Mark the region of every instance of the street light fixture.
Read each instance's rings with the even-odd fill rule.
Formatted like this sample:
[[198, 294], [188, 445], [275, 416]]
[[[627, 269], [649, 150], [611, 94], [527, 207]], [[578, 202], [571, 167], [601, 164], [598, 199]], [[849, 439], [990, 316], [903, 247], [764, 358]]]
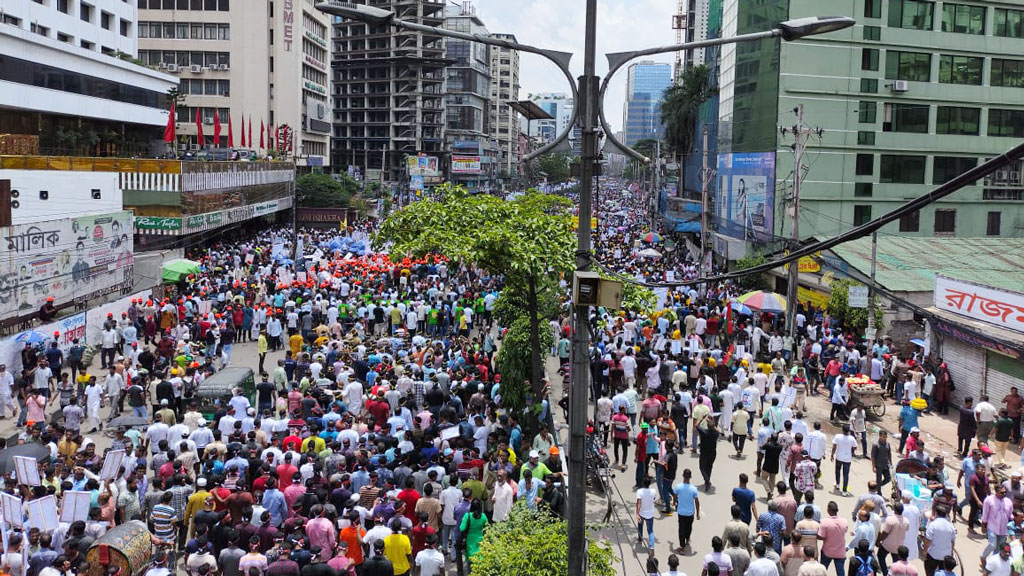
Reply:
[[[603, 127], [609, 142], [637, 160], [649, 162], [648, 158], [617, 140], [605, 119], [602, 103], [610, 78], [627, 62], [641, 56], [693, 50], [704, 47], [748, 42], [777, 37], [788, 41], [847, 28], [856, 24], [850, 17], [809, 17], [782, 22], [775, 28], [762, 32], [607, 55], [609, 70], [602, 81], [595, 73], [597, 26], [597, 0], [586, 0], [584, 63], [583, 76], [575, 80], [568, 67], [572, 54], [547, 50], [502, 39], [433, 27], [398, 19], [393, 12], [360, 4], [328, 0], [315, 5], [323, 12], [352, 19], [507, 48], [540, 55], [554, 62], [568, 79], [575, 104], [572, 116], [565, 130], [552, 142], [525, 157], [529, 160], [550, 150], [567, 139], [579, 119], [582, 136], [582, 148], [576, 254], [577, 272], [589, 271], [591, 259], [591, 227], [593, 181], [598, 157], [599, 125]], [[589, 335], [589, 306], [574, 303], [571, 394], [569, 408], [570, 428], [568, 480], [569, 486], [567, 509], [569, 576], [584, 576], [586, 570], [585, 505], [586, 492], [585, 451], [589, 365], [588, 343]]]

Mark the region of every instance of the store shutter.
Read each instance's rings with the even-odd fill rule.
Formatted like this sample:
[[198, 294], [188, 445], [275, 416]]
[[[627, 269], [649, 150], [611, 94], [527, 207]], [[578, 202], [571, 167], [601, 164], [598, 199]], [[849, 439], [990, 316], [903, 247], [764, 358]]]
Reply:
[[956, 389], [953, 393], [953, 403], [958, 406], [963, 405], [963, 398], [970, 396], [977, 402], [981, 392], [984, 375], [984, 367], [985, 357], [984, 350], [948, 336], [941, 341], [941, 356], [946, 364], [952, 376]]
[[1002, 406], [1002, 399], [1009, 394], [1011, 387], [1017, 387], [1019, 392], [1024, 393], [1024, 363], [1007, 356], [991, 351], [986, 351], [986, 384], [987, 392], [993, 404], [998, 407]]

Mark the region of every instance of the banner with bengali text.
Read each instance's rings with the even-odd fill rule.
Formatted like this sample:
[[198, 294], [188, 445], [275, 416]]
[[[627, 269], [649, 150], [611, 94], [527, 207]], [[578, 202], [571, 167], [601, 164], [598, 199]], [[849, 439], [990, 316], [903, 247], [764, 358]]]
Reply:
[[933, 295], [936, 308], [1017, 332], [1024, 333], [1024, 294], [936, 275], [935, 288]]

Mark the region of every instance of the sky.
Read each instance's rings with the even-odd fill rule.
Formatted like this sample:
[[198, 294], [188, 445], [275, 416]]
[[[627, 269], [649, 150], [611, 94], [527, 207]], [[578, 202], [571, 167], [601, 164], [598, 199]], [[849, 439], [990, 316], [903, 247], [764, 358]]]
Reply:
[[[471, 3], [491, 33], [512, 33], [520, 43], [572, 53], [571, 69], [575, 77], [582, 75], [586, 0], [476, 0]], [[676, 0], [598, 0], [596, 74], [602, 78], [608, 67], [605, 54], [675, 44], [675, 33], [671, 28], [671, 17], [676, 11]], [[520, 98], [525, 99], [529, 93], [552, 92], [570, 92], [567, 82], [555, 65], [541, 57], [529, 54], [520, 54]], [[606, 94], [605, 115], [614, 131], [622, 129], [622, 114], [625, 98], [626, 66], [614, 76]], [[664, 54], [644, 59], [670, 63], [674, 61], [674, 54]]]

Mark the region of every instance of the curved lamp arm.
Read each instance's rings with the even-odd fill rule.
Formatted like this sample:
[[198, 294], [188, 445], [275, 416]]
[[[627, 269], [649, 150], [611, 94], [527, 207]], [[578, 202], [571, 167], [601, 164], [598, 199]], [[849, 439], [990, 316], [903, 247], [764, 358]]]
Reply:
[[[316, 4], [317, 9], [330, 14], [379, 25], [383, 24], [434, 35], [470, 41], [492, 46], [502, 47], [539, 55], [554, 63], [567, 79], [570, 86], [574, 103], [578, 103], [579, 99], [577, 83], [569, 68], [572, 53], [544, 49], [503, 39], [429, 26], [396, 18], [394, 13], [383, 9], [362, 4], [355, 4], [333, 0], [328, 0]], [[566, 128], [551, 142], [537, 150], [524, 156], [524, 160], [528, 161], [553, 149], [559, 144], [566, 140], [577, 122], [579, 106], [574, 105], [572, 115]]]

